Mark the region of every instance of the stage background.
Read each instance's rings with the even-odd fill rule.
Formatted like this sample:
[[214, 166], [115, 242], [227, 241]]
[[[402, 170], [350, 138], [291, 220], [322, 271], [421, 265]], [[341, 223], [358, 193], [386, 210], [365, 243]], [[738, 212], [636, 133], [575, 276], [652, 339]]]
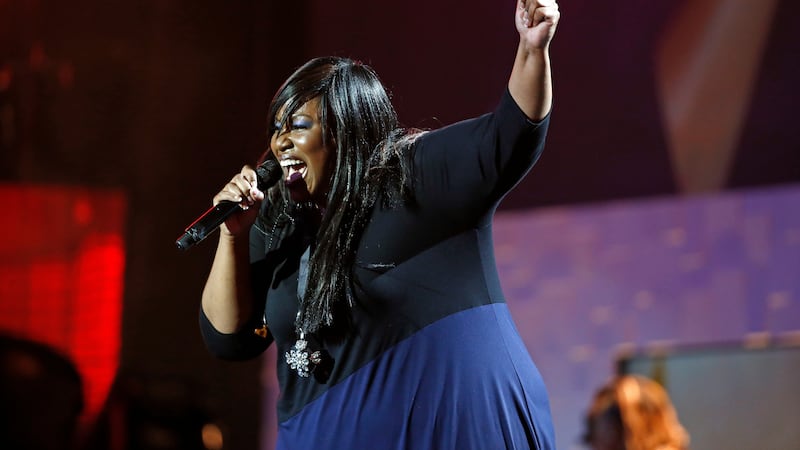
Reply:
[[[512, 1], [482, 0], [429, 2], [413, 0], [394, 5], [357, 0], [280, 2], [251, 0], [226, 4], [204, 0], [163, 2], [0, 0], [0, 178], [12, 193], [36, 189], [60, 204], [63, 214], [47, 223], [53, 227], [79, 223], [86, 230], [102, 229], [100, 217], [116, 213], [119, 241], [103, 241], [102, 262], [81, 266], [81, 251], [62, 252], [56, 265], [81, 280], [100, 274], [113, 304], [103, 303], [103, 332], [111, 344], [98, 365], [119, 369], [106, 398], [94, 436], [102, 442], [114, 425], [112, 412], [122, 410], [140, 448], [164, 448], [169, 429], [197, 431], [206, 421], [217, 424], [228, 449], [269, 448], [274, 427], [271, 366], [274, 356], [239, 364], [215, 361], [204, 350], [197, 328], [199, 297], [213, 252], [212, 241], [182, 254], [173, 242], [235, 172], [266, 149], [266, 109], [273, 92], [294, 67], [313, 56], [336, 54], [370, 62], [389, 86], [404, 125], [431, 128], [491, 110], [504, 89], [516, 47]], [[518, 325], [550, 389], [560, 449], [575, 445], [592, 390], [613, 372], [614, 349], [623, 344], [643, 345], [653, 340], [683, 343], [741, 341], [754, 333], [789, 334], [799, 329], [797, 189], [800, 182], [800, 136], [794, 123], [800, 94], [800, 5], [790, 0], [560, 1], [563, 19], [552, 47], [556, 100], [546, 152], [530, 176], [505, 200], [497, 221], [498, 263]], [[2, 267], [51, 267], [38, 251], [43, 241], [55, 248], [77, 242], [48, 232], [2, 233], [3, 243], [24, 253], [3, 253]], [[2, 297], [3, 311], [36, 297], [35, 277], [24, 275]], [[48, 295], [75, 302], [74, 312], [93, 302], [91, 293], [76, 295], [66, 280]], [[76, 330], [88, 324], [85, 315], [64, 313], [58, 330]], [[108, 386], [105, 372], [82, 372], [90, 386]], [[70, 208], [78, 197], [91, 206], [89, 219]], [[94, 205], [105, 193], [113, 193], [112, 212]], [[32, 320], [25, 336], [48, 341]], [[16, 325], [15, 332], [36, 309], [24, 307]], [[53, 207], [37, 200], [27, 207]], [[716, 324], [720, 311], [730, 320]], [[103, 265], [123, 271], [96, 271]], [[75, 352], [88, 345], [75, 341]]]

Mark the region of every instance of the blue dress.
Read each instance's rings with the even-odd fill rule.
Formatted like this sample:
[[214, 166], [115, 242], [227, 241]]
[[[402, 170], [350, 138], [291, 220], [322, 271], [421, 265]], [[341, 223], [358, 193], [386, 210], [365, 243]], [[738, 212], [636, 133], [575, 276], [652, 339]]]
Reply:
[[491, 223], [495, 209], [504, 195], [531, 169], [543, 149], [549, 116], [537, 124], [529, 121], [506, 90], [494, 112], [423, 134], [414, 145], [414, 200], [400, 207], [375, 206], [356, 254], [357, 303], [347, 311], [347, 322], [335, 332], [316, 336], [317, 344], [327, 352], [330, 362], [323, 376], [299, 377], [282, 357], [297, 341], [294, 325], [298, 304], [298, 275], [308, 239], [287, 237], [279, 250], [267, 248], [265, 232], [255, 229], [251, 234], [251, 259], [256, 297], [264, 301], [269, 334], [265, 339], [252, 333], [261, 317], [253, 317], [253, 325], [233, 334], [220, 334], [201, 313], [201, 328], [208, 349], [223, 359], [244, 359], [256, 356], [274, 342], [278, 349], [277, 371], [280, 388], [277, 449], [478, 449], [555, 449], [554, 435], [545, 385], [517, 331], [502, 293], [494, 258]]

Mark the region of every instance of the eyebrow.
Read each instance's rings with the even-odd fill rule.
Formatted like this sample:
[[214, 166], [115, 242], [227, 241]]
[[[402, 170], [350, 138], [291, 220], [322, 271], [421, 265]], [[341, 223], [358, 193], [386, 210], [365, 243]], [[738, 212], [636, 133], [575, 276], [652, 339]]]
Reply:
[[[309, 118], [313, 120], [317, 118], [316, 117], [311, 115], [311, 114], [296, 112], [292, 114], [291, 119], [293, 119], [299, 117], [305, 117]], [[276, 123], [282, 123], [284, 122], [283, 118], [276, 115], [274, 119], [275, 124]]]

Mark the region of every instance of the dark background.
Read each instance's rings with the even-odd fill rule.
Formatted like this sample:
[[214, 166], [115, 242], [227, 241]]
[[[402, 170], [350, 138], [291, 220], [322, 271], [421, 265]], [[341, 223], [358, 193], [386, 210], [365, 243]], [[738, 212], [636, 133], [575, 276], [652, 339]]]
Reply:
[[[353, 0], [335, 2], [211, 1], [132, 2], [87, 0], [74, 2], [0, 0], [0, 126], [0, 173], [3, 182], [117, 188], [127, 193], [126, 263], [120, 371], [154, 384], [181, 385], [187, 398], [226, 427], [226, 448], [254, 448], [260, 433], [259, 361], [233, 364], [212, 359], [205, 350], [196, 326], [200, 292], [213, 255], [213, 239], [183, 254], [174, 248], [174, 241], [187, 224], [210, 205], [211, 198], [244, 163], [252, 163], [267, 146], [265, 119], [270, 97], [290, 71], [310, 57], [331, 54], [353, 57], [372, 64], [390, 88], [404, 126], [432, 128], [491, 110], [504, 88], [516, 48], [512, 1], [410, 1], [394, 4]], [[538, 167], [503, 203], [504, 210], [604, 202], [624, 198], [681, 195], [671, 162], [655, 87], [653, 50], [667, 21], [686, 1], [561, 1], [563, 19], [552, 47], [556, 101], [547, 149]], [[800, 6], [787, 0], [779, 2], [725, 183], [720, 190], [800, 182], [800, 140], [795, 126], [800, 74]]]

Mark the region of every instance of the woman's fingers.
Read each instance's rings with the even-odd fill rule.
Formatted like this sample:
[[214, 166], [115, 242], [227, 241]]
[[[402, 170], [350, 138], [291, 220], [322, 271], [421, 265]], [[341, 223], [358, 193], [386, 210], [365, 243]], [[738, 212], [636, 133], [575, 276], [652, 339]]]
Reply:
[[546, 48], [553, 37], [560, 15], [558, 4], [555, 0], [519, 0], [518, 4], [517, 21], [517, 28], [521, 35], [523, 41], [531, 48]]
[[221, 201], [229, 201], [241, 203], [243, 208], [250, 206], [264, 198], [263, 192], [258, 189], [256, 172], [249, 166], [244, 166], [241, 171], [232, 178], [214, 198], [215, 205]]
[[255, 219], [258, 209], [250, 207], [264, 199], [264, 193], [257, 186], [257, 173], [249, 166], [244, 166], [240, 172], [232, 177], [230, 181], [227, 183], [213, 199], [213, 204], [216, 205], [224, 201], [238, 203], [244, 211], [232, 215], [227, 218], [221, 228], [223, 234], [234, 236], [247, 232]]

